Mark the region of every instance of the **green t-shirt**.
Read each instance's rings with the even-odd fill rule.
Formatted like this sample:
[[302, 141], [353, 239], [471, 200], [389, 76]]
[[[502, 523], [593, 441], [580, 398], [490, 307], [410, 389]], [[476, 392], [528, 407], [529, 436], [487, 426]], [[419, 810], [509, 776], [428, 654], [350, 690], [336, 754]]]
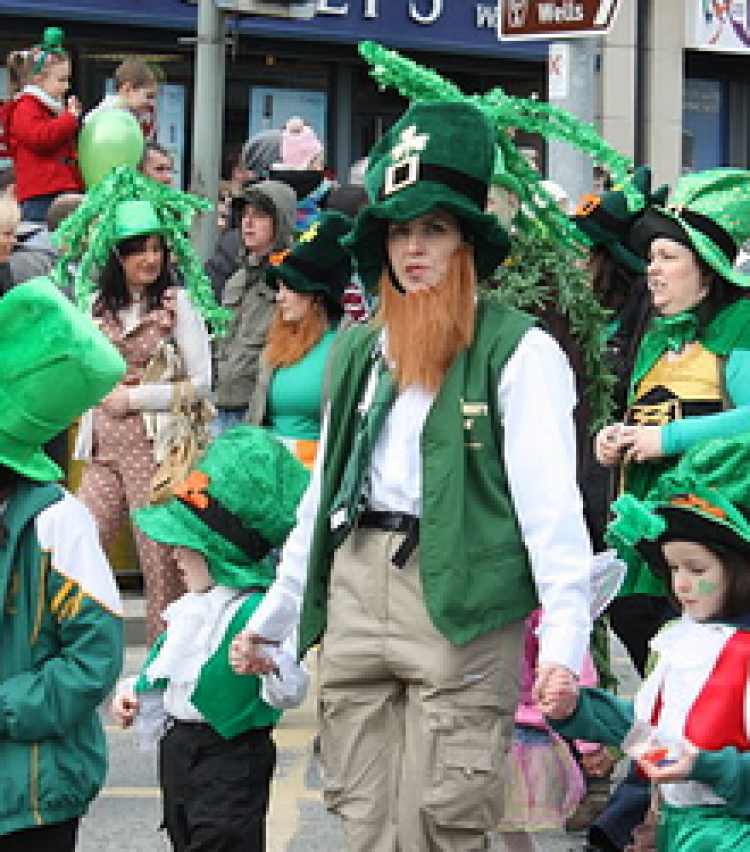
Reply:
[[329, 350], [335, 335], [334, 329], [329, 329], [312, 349], [299, 361], [294, 364], [274, 370], [268, 391], [267, 410], [266, 416], [270, 430], [276, 436], [285, 438], [309, 440], [318, 440], [320, 436], [322, 393], [325, 365]]

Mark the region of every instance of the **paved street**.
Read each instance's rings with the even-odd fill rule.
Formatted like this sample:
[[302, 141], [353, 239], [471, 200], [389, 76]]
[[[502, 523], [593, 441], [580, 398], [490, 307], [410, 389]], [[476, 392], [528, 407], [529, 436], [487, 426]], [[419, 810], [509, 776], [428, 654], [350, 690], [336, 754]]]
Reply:
[[[134, 732], [117, 729], [108, 717], [107, 732], [111, 756], [107, 785], [83, 822], [79, 847], [80, 852], [166, 852], [170, 845], [157, 830], [160, 822], [160, 802], [155, 769], [155, 752], [140, 752]], [[313, 694], [312, 689], [307, 701], [299, 710], [287, 713], [276, 733], [279, 757], [268, 827], [268, 852], [335, 852], [342, 848], [340, 832], [336, 820], [326, 813], [322, 803], [317, 765], [311, 749], [315, 725]], [[581, 844], [575, 836], [538, 838], [537, 845], [538, 852], [564, 852]], [[136, 673], [144, 658], [145, 647], [133, 644], [127, 650], [126, 673]], [[627, 677], [626, 694], [632, 687], [632, 676], [619, 649], [615, 654], [618, 673]]]

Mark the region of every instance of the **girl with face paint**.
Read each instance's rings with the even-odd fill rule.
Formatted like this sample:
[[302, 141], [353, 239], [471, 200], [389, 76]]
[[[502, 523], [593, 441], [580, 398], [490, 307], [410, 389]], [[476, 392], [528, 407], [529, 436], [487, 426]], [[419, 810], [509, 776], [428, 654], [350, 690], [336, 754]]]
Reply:
[[750, 440], [746, 437], [709, 442], [686, 454], [674, 472], [662, 478], [644, 502], [625, 494], [613, 504], [617, 516], [609, 526], [608, 537], [623, 557], [635, 549], [655, 573], [665, 578], [673, 604], [679, 608], [682, 616], [666, 625], [650, 643], [655, 664], [631, 704], [594, 689], [573, 689], [556, 710], [554, 727], [566, 737], [578, 737], [612, 745], [646, 741], [647, 747], [631, 750], [645, 776], [659, 784], [661, 799], [657, 838], [657, 852], [745, 849], [750, 843], [750, 802], [746, 793], [750, 782], [750, 720], [747, 714], [750, 631]]

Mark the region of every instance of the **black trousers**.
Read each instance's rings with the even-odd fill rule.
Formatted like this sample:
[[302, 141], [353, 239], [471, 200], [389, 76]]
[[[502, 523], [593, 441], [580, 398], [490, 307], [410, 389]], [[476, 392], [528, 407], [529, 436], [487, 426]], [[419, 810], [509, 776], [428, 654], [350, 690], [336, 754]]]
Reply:
[[164, 810], [164, 825], [175, 852], [265, 852], [265, 822], [270, 796], [270, 785], [276, 761], [276, 748], [269, 728], [254, 729], [228, 740], [224, 739], [208, 725], [176, 722], [167, 732], [161, 741], [159, 755], [159, 780], [163, 792]]
[[37, 826], [0, 836], [0, 851], [5, 852], [72, 852], [75, 848], [78, 828], [79, 818], [74, 818], [64, 822], [47, 825]]

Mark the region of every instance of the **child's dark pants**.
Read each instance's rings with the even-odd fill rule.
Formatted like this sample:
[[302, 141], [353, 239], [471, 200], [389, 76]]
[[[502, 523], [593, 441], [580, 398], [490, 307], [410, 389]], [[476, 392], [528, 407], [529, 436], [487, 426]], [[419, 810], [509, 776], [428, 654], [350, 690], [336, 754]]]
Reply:
[[164, 799], [164, 825], [175, 852], [265, 852], [265, 820], [268, 808], [271, 782], [277, 752], [269, 728], [253, 729], [228, 740], [223, 738], [207, 724], [176, 722], [162, 738], [159, 755], [159, 777]]

